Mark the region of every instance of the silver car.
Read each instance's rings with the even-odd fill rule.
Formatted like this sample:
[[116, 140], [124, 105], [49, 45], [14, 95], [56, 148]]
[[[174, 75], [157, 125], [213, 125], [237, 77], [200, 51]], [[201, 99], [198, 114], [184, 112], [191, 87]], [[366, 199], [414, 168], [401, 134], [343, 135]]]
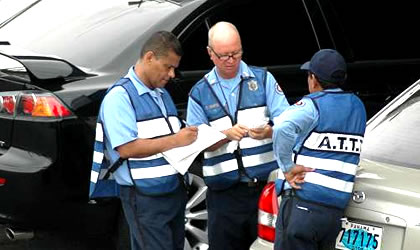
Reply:
[[[352, 198], [345, 212], [345, 217], [342, 222], [342, 229], [336, 239], [336, 249], [381, 250], [413, 250], [420, 249], [420, 109], [420, 79], [397, 97], [368, 121], [362, 153]], [[275, 223], [280, 202], [275, 193], [274, 182], [277, 177], [277, 172], [273, 171], [269, 178], [269, 182], [262, 193], [259, 204], [259, 214], [258, 237], [250, 249], [255, 250], [272, 249], [275, 235]]]

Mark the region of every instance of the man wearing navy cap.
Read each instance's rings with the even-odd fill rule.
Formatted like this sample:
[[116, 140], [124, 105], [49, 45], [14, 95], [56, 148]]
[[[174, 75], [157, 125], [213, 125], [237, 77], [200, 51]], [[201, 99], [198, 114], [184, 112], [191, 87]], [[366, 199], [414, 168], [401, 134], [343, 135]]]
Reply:
[[357, 96], [351, 93], [342, 91], [339, 86], [345, 82], [347, 72], [345, 59], [336, 51], [331, 49], [323, 49], [314, 54], [310, 61], [302, 65], [301, 69], [308, 72], [308, 88], [310, 93], [282, 113], [275, 122], [273, 129], [273, 141], [274, 153], [279, 166], [283, 173], [279, 175], [276, 185], [277, 193], [282, 196], [279, 212], [276, 223], [276, 236], [274, 249], [289, 250], [306, 250], [330, 248], [334, 246], [336, 236], [341, 228], [341, 219], [352, 193], [355, 175], [359, 159], [366, 123], [366, 112], [363, 104]]

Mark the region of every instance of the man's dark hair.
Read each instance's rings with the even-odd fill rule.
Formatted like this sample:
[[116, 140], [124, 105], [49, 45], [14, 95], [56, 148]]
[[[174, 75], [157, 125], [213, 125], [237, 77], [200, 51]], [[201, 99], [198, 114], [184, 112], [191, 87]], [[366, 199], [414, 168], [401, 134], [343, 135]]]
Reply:
[[162, 56], [167, 56], [169, 51], [172, 51], [179, 56], [183, 56], [183, 51], [180, 43], [176, 36], [172, 33], [167, 31], [159, 31], [155, 33], [147, 40], [142, 49], [140, 55], [141, 59], [148, 51], [152, 51], [157, 57]]
[[337, 88], [344, 84], [344, 82], [337, 83], [333, 83], [322, 80], [317, 76], [314, 73], [310, 72], [309, 73], [311, 74], [316, 78], [320, 85], [324, 90], [327, 89]]

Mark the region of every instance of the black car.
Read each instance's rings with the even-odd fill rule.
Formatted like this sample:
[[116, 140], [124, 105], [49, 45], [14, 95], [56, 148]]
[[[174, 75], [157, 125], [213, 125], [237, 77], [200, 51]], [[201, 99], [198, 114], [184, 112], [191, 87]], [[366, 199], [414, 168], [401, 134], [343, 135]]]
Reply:
[[[179, 37], [185, 52], [175, 79], [166, 86], [184, 118], [189, 89], [213, 66], [206, 51], [208, 29], [215, 22], [225, 20], [234, 23], [241, 33], [244, 61], [251, 65], [267, 67], [280, 84], [291, 104], [307, 93], [306, 75], [298, 67], [320, 48], [336, 48], [348, 61], [348, 79], [345, 88], [358, 94], [367, 106], [369, 117], [420, 76], [420, 53], [404, 28], [416, 23], [416, 8], [409, 3], [400, 4], [371, 1], [290, 0], [278, 1], [225, 0], [73, 1], [35, 0], [0, 23], [0, 223], [9, 225], [9, 236], [13, 237], [14, 228], [30, 230], [45, 228], [74, 230], [96, 235], [119, 234], [124, 227], [118, 200], [105, 200], [89, 201], [88, 192], [96, 118], [100, 103], [107, 88], [126, 73], [139, 57], [139, 49], [149, 35], [158, 30], [170, 30]], [[206, 244], [206, 216], [204, 200], [205, 188], [201, 179], [192, 177], [195, 188], [187, 208], [186, 226], [188, 241], [185, 248], [199, 249]], [[200, 177], [200, 165], [198, 160], [191, 169], [193, 173]], [[400, 13], [397, 19], [389, 19], [395, 13]]]

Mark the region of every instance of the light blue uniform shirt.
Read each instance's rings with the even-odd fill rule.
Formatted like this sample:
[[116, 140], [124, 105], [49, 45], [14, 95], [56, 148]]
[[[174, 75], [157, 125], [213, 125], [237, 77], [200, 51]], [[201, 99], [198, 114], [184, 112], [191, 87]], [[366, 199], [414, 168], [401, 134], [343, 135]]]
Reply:
[[[130, 101], [129, 95], [123, 87], [117, 86], [110, 90], [106, 95], [103, 100], [99, 114], [103, 123], [104, 134], [106, 138], [105, 143], [105, 147], [107, 150], [108, 156], [114, 163], [119, 157], [118, 152], [114, 149], [119, 146], [137, 139], [138, 137], [138, 131], [135, 111]], [[140, 96], [149, 92], [153, 97], [154, 101], [158, 104], [164, 115], [166, 116], [166, 110], [161, 97], [163, 90], [157, 88], [153, 90], [144, 85], [134, 72], [134, 67], [131, 67], [125, 77], [130, 79], [133, 83]], [[114, 172], [114, 177], [117, 183], [121, 185], [134, 185], [130, 177], [126, 161]]]
[[[315, 127], [317, 126], [319, 118], [319, 113], [313, 102], [308, 98], [304, 98], [288, 108], [278, 117], [274, 119], [273, 134], [273, 146], [274, 154], [280, 169], [284, 172], [287, 172], [295, 165], [292, 158], [293, 150], [298, 152], [302, 145], [304, 140]], [[331, 89], [325, 90], [332, 92], [343, 91], [337, 87], [336, 89]], [[287, 181], [284, 188], [287, 189], [291, 188]]]
[[[216, 67], [213, 68], [205, 77], [212, 87], [222, 105], [229, 111], [231, 117], [234, 117], [237, 109], [237, 104], [239, 96], [239, 84], [242, 77], [254, 76], [254, 75], [247, 65], [241, 60], [238, 73], [233, 79], [222, 79], [217, 73]], [[283, 112], [289, 105], [285, 96], [281, 90], [272, 74], [267, 71], [266, 84], [266, 101], [269, 112], [270, 118], [272, 120]], [[210, 124], [201, 106], [194, 101], [191, 97], [189, 97], [187, 111], [187, 124], [197, 126], [201, 124]]]

